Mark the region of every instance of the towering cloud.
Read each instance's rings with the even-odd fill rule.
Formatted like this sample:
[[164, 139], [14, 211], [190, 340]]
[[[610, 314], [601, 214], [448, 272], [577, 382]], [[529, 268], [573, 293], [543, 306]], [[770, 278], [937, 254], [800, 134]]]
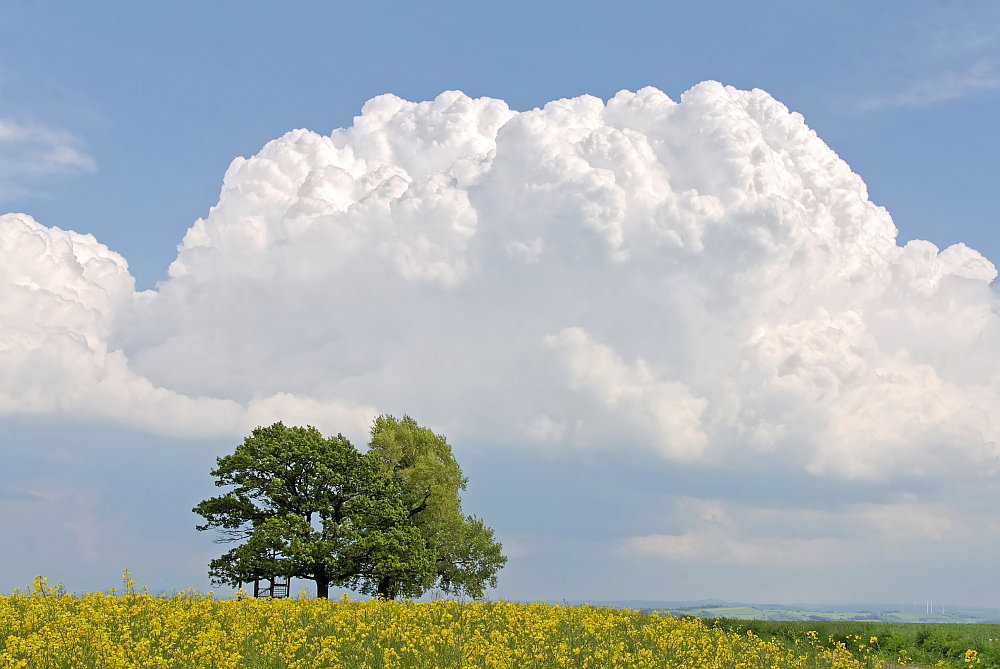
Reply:
[[239, 404], [227, 398], [192, 397], [155, 384], [132, 370], [120, 340], [131, 333], [136, 314], [145, 314], [158, 297], [153, 292], [136, 293], [124, 259], [89, 236], [42, 226], [25, 214], [0, 215], [0, 252], [5, 260], [0, 266], [0, 413], [9, 414], [67, 415], [71, 417], [108, 419], [159, 432], [183, 435], [229, 435], [243, 430], [247, 423], [265, 422], [286, 416], [326, 423], [338, 420], [351, 429], [362, 428], [374, 409], [324, 405], [313, 400], [280, 393]]
[[825, 476], [872, 479], [993, 465], [1000, 428], [994, 408], [1000, 405], [1000, 320], [990, 284], [997, 272], [989, 261], [963, 244], [942, 250], [918, 240], [899, 247], [889, 213], [869, 201], [864, 182], [792, 112], [761, 90], [742, 91], [705, 81], [674, 101], [658, 90], [623, 91], [607, 102], [585, 96], [518, 113], [501, 101], [449, 92], [417, 104], [386, 94], [368, 102], [352, 126], [325, 136], [299, 129], [269, 143], [255, 156], [232, 161], [217, 204], [187, 231], [168, 276], [155, 291], [136, 294], [124, 260], [89, 237], [45, 227], [23, 215], [0, 216], [1, 410], [7, 413], [74, 413], [169, 432], [237, 435], [274, 415], [344, 431], [361, 430], [374, 411], [409, 412], [461, 438], [544, 447], [614, 448], [692, 463], [778, 458]]

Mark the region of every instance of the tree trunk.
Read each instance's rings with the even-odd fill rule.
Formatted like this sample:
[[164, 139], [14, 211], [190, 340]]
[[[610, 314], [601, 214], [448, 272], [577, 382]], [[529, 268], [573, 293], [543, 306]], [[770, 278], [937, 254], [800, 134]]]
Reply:
[[379, 599], [392, 600], [395, 598], [395, 590], [392, 580], [388, 578], [379, 578], [377, 585], [377, 594]]
[[325, 576], [316, 576], [315, 579], [317, 594], [317, 598], [324, 599], [328, 599], [329, 589], [329, 579]]

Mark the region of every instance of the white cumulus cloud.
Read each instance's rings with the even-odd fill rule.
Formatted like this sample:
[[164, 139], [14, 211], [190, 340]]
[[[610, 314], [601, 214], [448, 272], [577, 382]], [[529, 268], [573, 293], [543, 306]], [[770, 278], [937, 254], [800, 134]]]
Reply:
[[324, 403], [313, 398], [297, 398], [281, 392], [239, 403], [228, 398], [186, 395], [155, 384], [132, 369], [118, 339], [131, 321], [131, 314], [144, 311], [157, 296], [151, 292], [136, 293], [125, 260], [90, 236], [43, 226], [25, 214], [0, 215], [0, 251], [6, 261], [0, 265], [0, 414], [67, 415], [82, 418], [103, 418], [154, 431], [184, 435], [229, 435], [253, 426], [281, 419], [313, 423], [361, 433], [374, 413], [374, 408]]
[[869, 200], [864, 182], [793, 112], [761, 90], [745, 91], [705, 81], [674, 101], [659, 90], [622, 91], [607, 102], [587, 95], [516, 113], [502, 101], [450, 92], [417, 104], [388, 94], [369, 101], [351, 126], [326, 135], [295, 129], [229, 166], [216, 207], [189, 228], [166, 280], [156, 290], [136, 294], [124, 260], [90, 237], [47, 227], [22, 214], [0, 217], [2, 318], [0, 412], [86, 415], [168, 433], [239, 434], [273, 416], [357, 435], [376, 410], [411, 414], [456, 438], [544, 447], [613, 449], [718, 465], [754, 458], [796, 464], [819, 476], [870, 479], [989, 470], [997, 455], [1000, 396], [1000, 332], [992, 263], [963, 244], [940, 250], [925, 241], [899, 246], [890, 214]]
[[707, 439], [701, 428], [701, 416], [707, 403], [704, 399], [695, 396], [681, 383], [660, 381], [641, 358], [630, 365], [621, 360], [611, 348], [595, 342], [581, 328], [567, 328], [559, 333], [545, 337], [544, 342], [549, 348], [556, 349], [563, 360], [571, 389], [587, 392], [595, 396], [602, 407], [611, 411], [622, 411], [620, 425], [638, 427], [641, 431], [637, 436], [641, 439], [644, 432], [656, 436], [658, 448], [666, 455], [682, 459], [696, 459], [704, 450]]

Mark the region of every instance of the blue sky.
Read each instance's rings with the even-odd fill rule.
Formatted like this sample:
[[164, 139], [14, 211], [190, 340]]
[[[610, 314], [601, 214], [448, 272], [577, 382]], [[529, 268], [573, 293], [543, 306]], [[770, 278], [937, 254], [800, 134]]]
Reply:
[[[846, 304], [838, 291], [799, 298], [845, 332], [853, 313], [879, 343], [871, 358], [873, 378], [904, 354], [935, 371], [933, 384], [921, 370], [892, 368], [914, 382], [849, 435], [890, 432], [914, 417], [940, 440], [905, 458], [906, 445], [873, 446], [880, 467], [900, 467], [899, 473], [830, 465], [840, 447], [847, 462], [865, 451], [831, 436], [812, 445], [810, 427], [857, 419], [860, 394], [829, 409], [821, 392], [808, 407], [774, 394], [742, 410], [786, 431], [769, 446], [748, 447], [725, 424], [726, 388], [757, 389], [748, 379], [694, 370], [695, 362], [725, 359], [729, 339], [697, 343], [699, 323], [725, 321], [706, 300], [707, 321], [679, 318], [683, 293], [621, 292], [652, 275], [608, 280], [605, 266], [561, 265], [551, 273], [496, 274], [497, 282], [468, 282], [488, 260], [454, 264], [448, 276], [433, 274], [441, 265], [399, 269], [406, 280], [439, 282], [448, 299], [358, 273], [353, 289], [402, 314], [431, 314], [455, 326], [447, 389], [367, 386], [373, 369], [425, 370], [406, 361], [435, 349], [403, 346], [398, 360], [337, 329], [333, 309], [360, 332], [383, 322], [346, 297], [329, 298], [329, 319], [307, 314], [325, 292], [282, 282], [291, 270], [271, 254], [238, 256], [223, 209], [209, 217], [232, 161], [299, 127], [324, 135], [351, 126], [367, 101], [386, 92], [412, 102], [433, 100], [446, 90], [502, 100], [513, 114], [588, 94], [606, 102], [619, 92], [655, 87], [674, 100], [708, 79], [745, 91], [761, 89], [793, 112], [864, 181], [872, 204], [885, 207], [899, 232], [897, 244], [921, 238], [943, 249], [961, 241], [992, 262], [999, 260], [996, 107], [1000, 90], [1000, 10], [991, 2], [773, 3], [370, 3], [350, 7], [319, 2], [126, 4], [17, 1], [0, 7], [0, 214], [25, 213], [41, 226], [88, 234], [125, 259], [138, 290], [157, 290], [151, 317], [140, 306], [115, 320], [104, 345], [128, 358], [121, 369], [196, 406], [205, 397], [234, 402], [252, 418], [288, 405], [292, 416], [316, 422], [364, 442], [354, 418], [368, 410], [409, 413], [449, 435], [471, 480], [465, 505], [494, 524], [513, 556], [496, 595], [513, 598], [753, 599], [759, 601], [939, 601], [976, 604], [992, 603], [1000, 591], [987, 585], [991, 560], [967, 556], [995, 543], [996, 483], [980, 460], [935, 479], [939, 462], [951, 462], [970, 419], [935, 408], [993, 396], [995, 364], [992, 296], [964, 288], [911, 302]], [[41, 571], [77, 590], [110, 587], [123, 566], [154, 588], [208, 587], [203, 566], [215, 549], [187, 510], [212, 488], [206, 470], [240, 438], [227, 427], [171, 435], [164, 419], [130, 419], [155, 405], [89, 412], [67, 400], [73, 382], [31, 357], [6, 362], [10, 379], [38, 373], [40, 394], [63, 383], [52, 404], [1, 403], [0, 531], [24, 542], [0, 581], [6, 592]], [[514, 346], [464, 322], [531, 320], [538, 311], [538, 352], [523, 344], [524, 375], [497, 376], [495, 395], [476, 375], [496, 370], [476, 357], [477, 346], [501, 353]], [[245, 313], [219, 325], [210, 315], [242, 300], [248, 311], [276, 304], [295, 336], [288, 348], [277, 349], [278, 334], [240, 340], [240, 328], [260, 325]], [[691, 430], [683, 414], [642, 427], [654, 398], [700, 415], [708, 443], [664, 440], [654, 453], [638, 447], [654, 432]], [[914, 324], [976, 313], [988, 321], [978, 339], [884, 322], [884, 313], [927, 313]], [[841, 363], [816, 362], [824, 349], [799, 321], [758, 321], [747, 320], [809, 346], [810, 384]], [[535, 280], [560, 302], [562, 322], [516, 287]], [[510, 396], [533, 396], [555, 398], [550, 410], [522, 417]], [[920, 551], [867, 562], [881, 537]], [[547, 225], [545, 205], [524, 205], [518, 225]], [[819, 555], [845, 550], [841, 568], [825, 565], [821, 582], [811, 576]], [[733, 300], [767, 303], [749, 273]], [[692, 285], [692, 295], [722, 295], [723, 274]], [[266, 176], [232, 172], [234, 190], [260, 188]], [[182, 306], [218, 289], [216, 310], [185, 311]], [[793, 556], [788, 564], [768, 565], [762, 546], [769, 542]], [[588, 427], [589, 405], [574, 398], [588, 394], [610, 417]], [[739, 264], [736, 254], [701, 266], [703, 278]], [[174, 259], [199, 279], [166, 281]], [[610, 378], [639, 394], [610, 395], [598, 388]], [[694, 160], [670, 167], [679, 175], [714, 169]], [[551, 352], [565, 377], [545, 376], [544, 350]], [[205, 239], [182, 239], [198, 218], [207, 219]], [[527, 231], [519, 249], [530, 264], [539, 254]], [[414, 326], [406, 342], [441, 336], [437, 330]], [[971, 470], [987, 477], [965, 490], [955, 484]], [[353, 135], [342, 140], [362, 156], [370, 139]], [[63, 275], [40, 264], [23, 272], [48, 272], [55, 293]], [[561, 228], [545, 248], [580, 240]], [[460, 404], [463, 396], [497, 407], [496, 413]], [[298, 363], [320, 371], [282, 375], [280, 368]], [[23, 324], [14, 308], [3, 314], [12, 333]], [[319, 253], [301, 260], [307, 274], [325, 261]], [[486, 222], [489, 207], [472, 191], [472, 205]], [[512, 193], [497, 177], [494, 204]], [[855, 372], [837, 371], [837, 388], [846, 388]], [[269, 285], [278, 297], [274, 303], [255, 301]], [[220, 249], [217, 262], [198, 254], [198, 248]], [[529, 158], [506, 169], [529, 175]], [[522, 419], [526, 440], [506, 428]], [[331, 293], [340, 285], [316, 269]], [[843, 349], [869, 351], [853, 339]], [[974, 420], [997, 420], [984, 408]], [[969, 534], [978, 523], [992, 535]], [[875, 243], [857, 236], [854, 249]]]

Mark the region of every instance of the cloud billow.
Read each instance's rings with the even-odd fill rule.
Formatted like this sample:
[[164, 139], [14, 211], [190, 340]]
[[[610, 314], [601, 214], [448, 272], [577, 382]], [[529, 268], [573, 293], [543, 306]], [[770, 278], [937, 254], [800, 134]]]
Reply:
[[926, 241], [899, 246], [890, 214], [869, 200], [865, 184], [798, 116], [761, 90], [743, 91], [705, 81], [674, 101], [658, 90], [623, 91], [607, 102], [588, 96], [551, 102], [541, 109], [515, 113], [502, 101], [450, 92], [417, 104], [386, 94], [368, 102], [352, 126], [325, 136], [297, 129], [229, 165], [217, 205], [187, 231], [166, 279], [155, 290], [136, 294], [124, 260], [89, 237], [46, 227], [21, 214], [0, 217], [2, 320], [0, 412], [70, 413], [123, 422], [160, 432], [239, 435], [274, 417], [360, 435], [375, 411], [408, 412], [455, 438], [549, 449], [618, 449], [681, 461], [721, 465], [750, 458], [789, 460], [817, 475], [869, 480], [993, 466], [998, 436], [993, 412], [1000, 399], [999, 333], [992, 263], [962, 244], [941, 251]]

